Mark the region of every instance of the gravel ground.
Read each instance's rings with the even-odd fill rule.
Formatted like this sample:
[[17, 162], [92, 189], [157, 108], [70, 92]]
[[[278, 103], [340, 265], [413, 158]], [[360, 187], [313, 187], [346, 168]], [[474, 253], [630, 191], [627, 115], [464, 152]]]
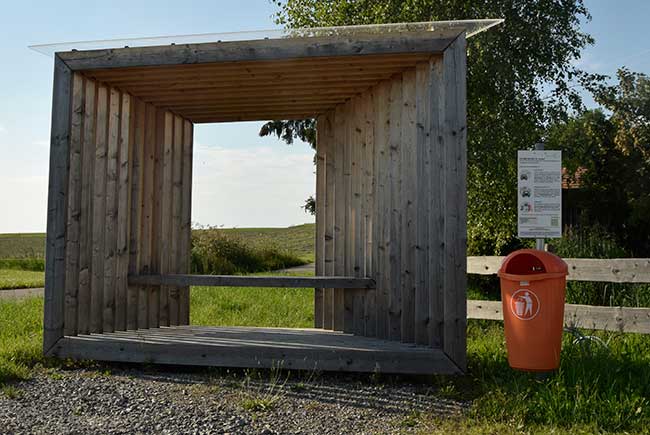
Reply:
[[166, 434], [275, 434], [406, 433], [426, 430], [426, 422], [434, 418], [458, 415], [468, 408], [468, 402], [450, 398], [430, 385], [395, 379], [374, 380], [369, 376], [356, 376], [301, 374], [294, 372], [253, 371], [249, 372], [195, 371], [180, 368], [162, 369], [106, 366], [98, 369], [41, 370], [30, 380], [14, 384], [0, 395], [0, 434]]

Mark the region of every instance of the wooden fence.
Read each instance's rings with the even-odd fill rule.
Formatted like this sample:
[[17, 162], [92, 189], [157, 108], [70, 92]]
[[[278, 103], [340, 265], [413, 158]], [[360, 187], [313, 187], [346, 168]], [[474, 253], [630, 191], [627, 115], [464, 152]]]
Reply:
[[[565, 325], [589, 329], [650, 334], [650, 308], [607, 307], [571, 304], [565, 304]], [[568, 264], [569, 270], [567, 280], [580, 281], [590, 281], [624, 283], [650, 283], [650, 258], [640, 259], [636, 258], [628, 259], [574, 259], [568, 258], [563, 260]], [[473, 319], [503, 320], [502, 307], [501, 301], [491, 301], [467, 300], [467, 317]], [[467, 272], [471, 274], [490, 275], [496, 274], [502, 262], [505, 257], [491, 256], [484, 257], [467, 257]]]

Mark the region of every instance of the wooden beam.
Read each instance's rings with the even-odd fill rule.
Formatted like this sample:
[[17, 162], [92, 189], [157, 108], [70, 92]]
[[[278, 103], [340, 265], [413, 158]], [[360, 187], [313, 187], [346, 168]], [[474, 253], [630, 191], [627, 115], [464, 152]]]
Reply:
[[[619, 332], [650, 334], [650, 308], [606, 307], [571, 304], [565, 304], [564, 322], [566, 326]], [[467, 300], [467, 319], [503, 320], [502, 301]]]
[[465, 29], [457, 28], [449, 28], [436, 31], [391, 34], [380, 37], [371, 34], [336, 37], [295, 38], [174, 45], [165, 46], [91, 50], [63, 52], [58, 54], [71, 70], [84, 70], [169, 65], [272, 60], [283, 60], [299, 58], [307, 58], [353, 56], [381, 54], [416, 53], [441, 53]]
[[48, 197], [47, 222], [44, 304], [44, 330], [43, 349], [45, 353], [49, 353], [51, 349], [63, 335], [65, 287], [65, 259], [66, 211], [69, 147], [70, 149], [70, 128], [72, 75], [70, 69], [59, 57], [55, 55], [51, 132]]
[[[650, 258], [593, 259], [571, 258], [562, 259], [568, 264], [569, 272], [566, 280], [579, 281], [611, 282], [626, 283], [650, 283]], [[471, 257], [467, 258], [467, 272], [471, 274], [492, 275], [497, 273], [505, 257], [497, 256]]]
[[129, 276], [129, 283], [137, 285], [161, 286], [214, 286], [237, 287], [266, 287], [289, 288], [330, 288], [353, 289], [371, 289], [375, 287], [374, 279], [340, 276], [314, 277], [274, 276], [247, 276], [225, 275], [199, 275], [177, 274], [168, 274], [166, 275], [141, 275]]

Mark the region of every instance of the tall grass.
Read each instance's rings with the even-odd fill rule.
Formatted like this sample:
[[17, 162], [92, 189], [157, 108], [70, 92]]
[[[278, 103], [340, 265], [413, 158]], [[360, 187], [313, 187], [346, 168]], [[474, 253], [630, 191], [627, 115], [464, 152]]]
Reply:
[[24, 256], [26, 257], [10, 258], [0, 258], [0, 269], [16, 270], [20, 270], [42, 272], [45, 270], [45, 262], [44, 258], [40, 257], [32, 256]]
[[277, 270], [305, 264], [306, 261], [287, 251], [272, 245], [259, 246], [251, 244], [232, 234], [228, 234], [219, 229], [214, 228], [192, 232], [191, 271], [196, 274], [242, 274]]
[[41, 351], [42, 341], [42, 322], [43, 298], [29, 298], [21, 301], [0, 300], [0, 386], [9, 381], [29, 378], [33, 365], [43, 360]]

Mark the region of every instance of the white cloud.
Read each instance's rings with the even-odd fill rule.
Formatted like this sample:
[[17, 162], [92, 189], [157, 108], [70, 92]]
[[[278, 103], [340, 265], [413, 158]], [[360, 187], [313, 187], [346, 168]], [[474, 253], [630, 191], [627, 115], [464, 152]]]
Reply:
[[305, 213], [301, 206], [306, 198], [314, 193], [315, 180], [313, 160], [313, 155], [306, 150], [299, 150], [281, 146], [261, 146], [250, 148], [235, 148], [213, 147], [195, 144], [193, 179], [193, 221], [205, 225], [222, 225], [228, 227], [286, 226], [308, 222], [313, 222], [313, 217]]
[[0, 124], [0, 134], [7, 132], [7, 129], [3, 126], [5, 125]]

